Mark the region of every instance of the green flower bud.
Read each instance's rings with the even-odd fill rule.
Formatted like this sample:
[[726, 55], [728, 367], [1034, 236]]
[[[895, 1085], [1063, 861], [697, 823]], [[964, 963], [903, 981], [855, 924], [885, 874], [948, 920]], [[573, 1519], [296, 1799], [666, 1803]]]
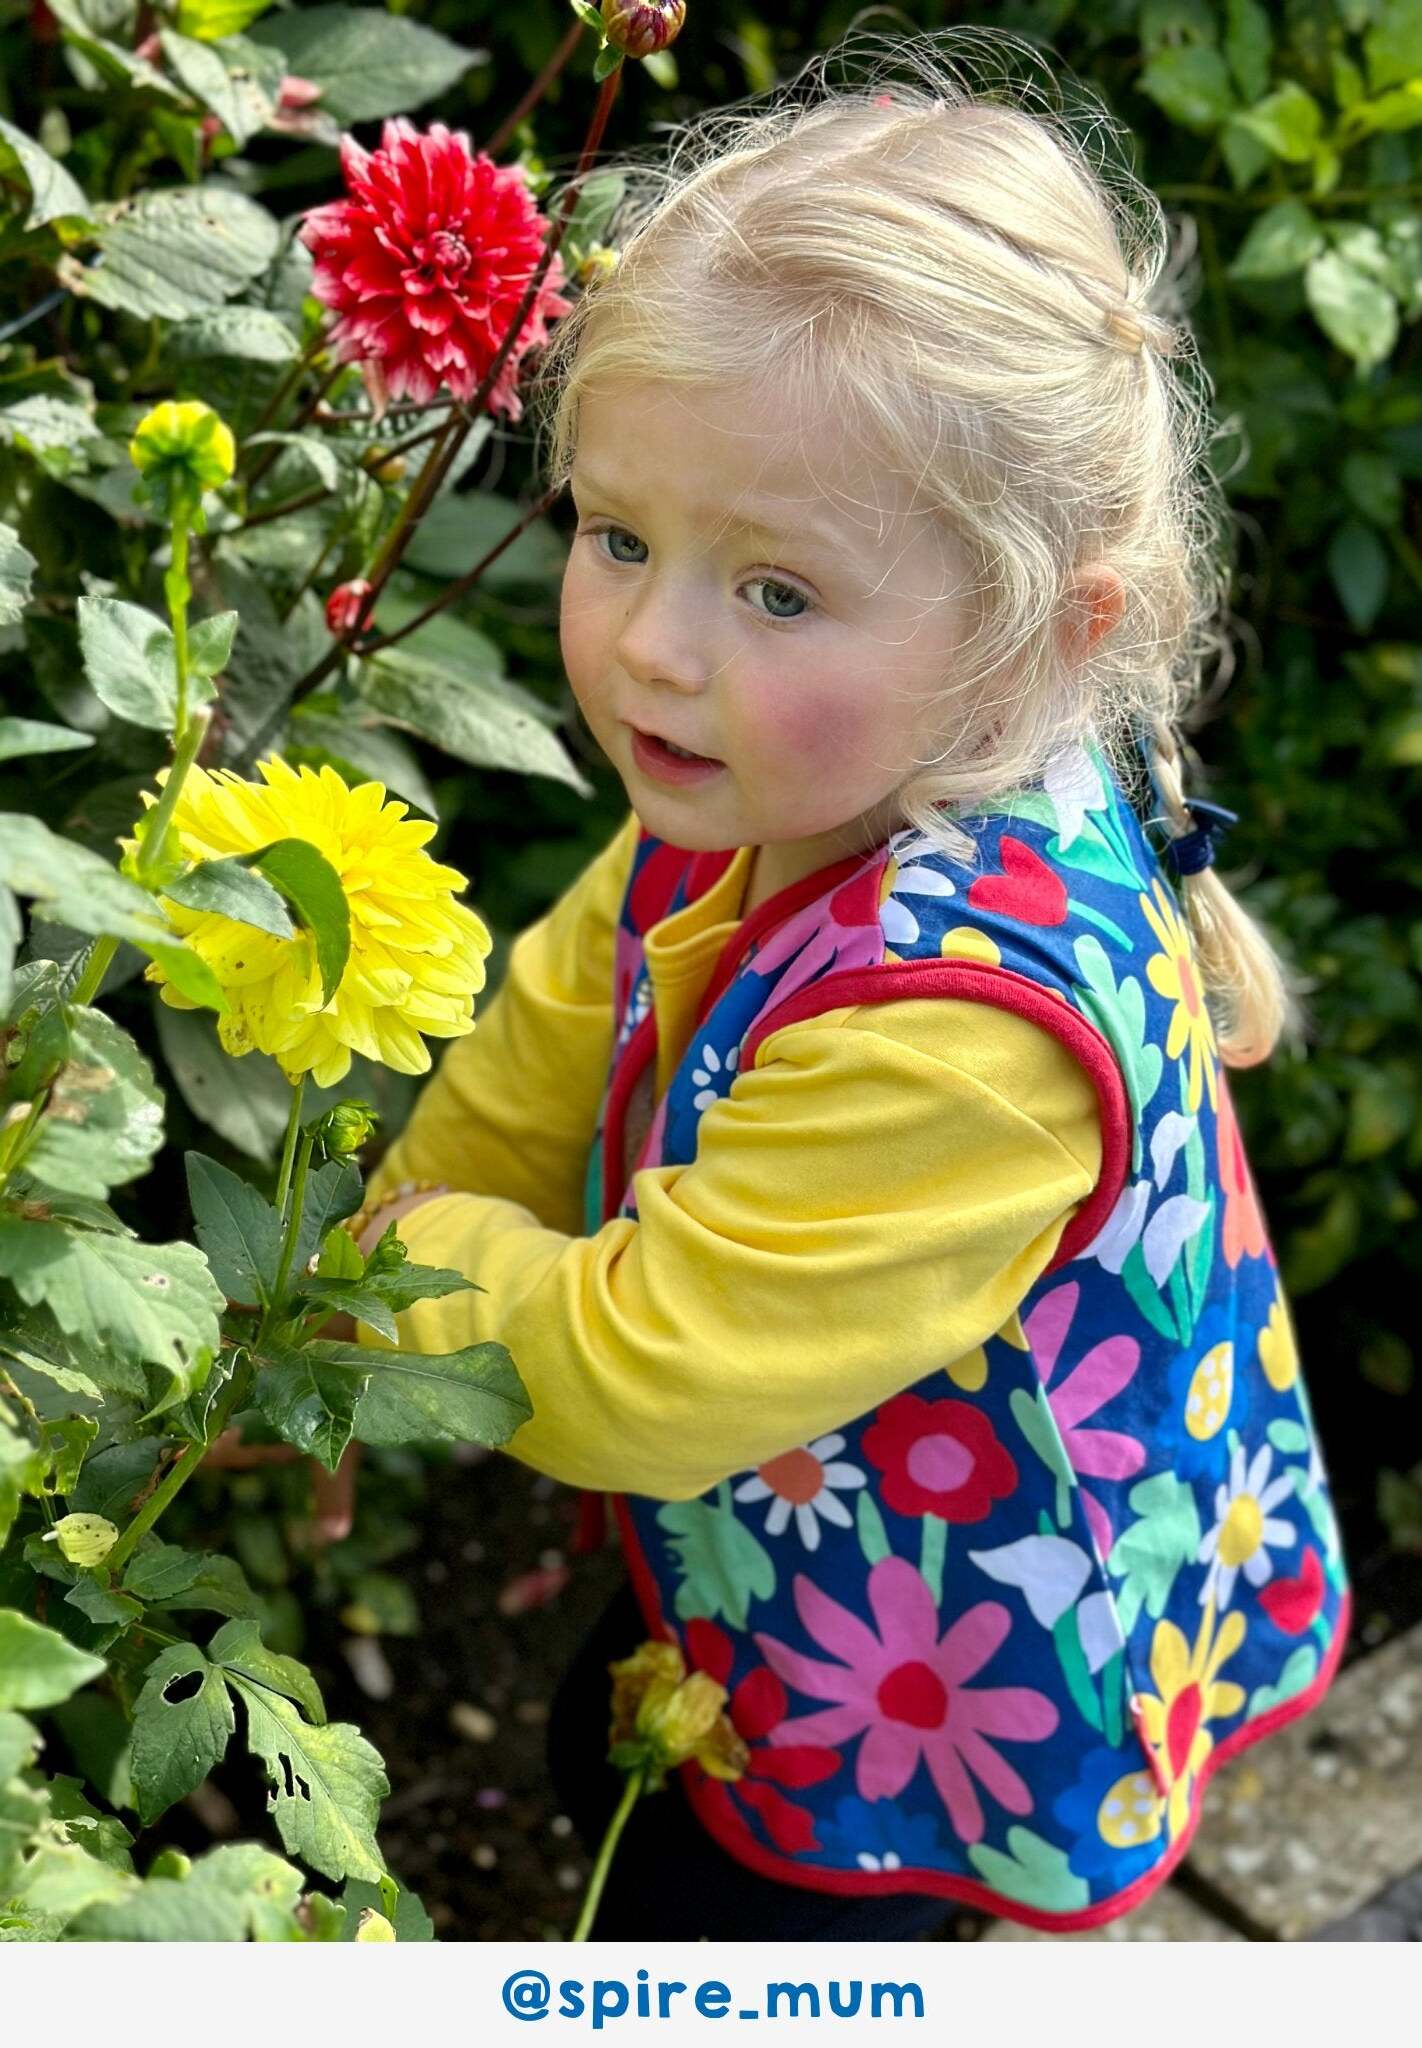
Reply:
[[361, 1099], [348, 1099], [336, 1104], [315, 1122], [314, 1129], [328, 1156], [347, 1156], [359, 1150], [366, 1142], [379, 1122], [379, 1116], [373, 1105]]
[[68, 1562], [84, 1567], [94, 1566], [102, 1562], [117, 1541], [119, 1533], [117, 1526], [103, 1517], [86, 1513], [73, 1513], [65, 1516], [56, 1523], [53, 1533], [61, 1553]]
[[144, 480], [142, 493], [164, 517], [180, 516], [190, 520], [199, 508], [202, 494], [230, 480], [235, 470], [236, 452], [232, 433], [216, 412], [200, 401], [165, 401], [151, 410], [140, 422], [130, 443], [129, 455]]

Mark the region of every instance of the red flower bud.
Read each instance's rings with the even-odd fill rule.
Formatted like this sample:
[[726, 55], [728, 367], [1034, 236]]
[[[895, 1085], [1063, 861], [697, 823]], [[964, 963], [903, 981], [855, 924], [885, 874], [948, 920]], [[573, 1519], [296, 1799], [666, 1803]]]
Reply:
[[373, 588], [367, 579], [355, 579], [342, 584], [333, 589], [327, 599], [325, 610], [327, 626], [333, 635], [340, 636], [355, 626], [363, 604]]
[[600, 15], [607, 41], [630, 57], [642, 58], [664, 50], [678, 35], [684, 23], [686, 11], [685, 0], [653, 0], [653, 4], [638, 4], [638, 0], [601, 0]]

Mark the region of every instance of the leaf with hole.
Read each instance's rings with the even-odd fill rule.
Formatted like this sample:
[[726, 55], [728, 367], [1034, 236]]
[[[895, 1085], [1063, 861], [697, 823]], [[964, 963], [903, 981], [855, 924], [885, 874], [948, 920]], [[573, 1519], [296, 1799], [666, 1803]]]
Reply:
[[311, 1726], [290, 1702], [261, 1686], [234, 1676], [231, 1682], [246, 1708], [248, 1748], [264, 1762], [273, 1789], [268, 1800], [285, 1848], [327, 1876], [338, 1879], [349, 1875], [378, 1881], [383, 1872], [374, 1832], [381, 1801], [390, 1787], [379, 1755], [351, 1723]]
[[194, 1643], [165, 1649], [151, 1665], [135, 1706], [131, 1770], [141, 1818], [145, 1826], [202, 1782], [223, 1756], [237, 1723], [223, 1674]]

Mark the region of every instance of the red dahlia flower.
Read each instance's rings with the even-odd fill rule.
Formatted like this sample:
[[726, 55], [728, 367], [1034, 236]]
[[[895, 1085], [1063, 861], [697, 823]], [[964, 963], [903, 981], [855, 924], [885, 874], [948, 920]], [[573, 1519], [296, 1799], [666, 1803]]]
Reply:
[[[529, 192], [523, 166], [497, 166], [485, 153], [471, 154], [468, 137], [435, 122], [423, 136], [405, 119], [386, 121], [379, 150], [367, 153], [348, 135], [340, 143], [341, 163], [351, 197], [311, 210], [300, 235], [315, 257], [312, 293], [337, 314], [330, 337], [342, 360], [375, 363], [391, 396], [426, 402], [444, 385], [457, 400], [470, 399], [503, 341], [543, 251], [547, 225]], [[572, 309], [557, 289], [566, 281], [556, 252], [513, 347], [489, 395], [488, 406], [516, 422], [523, 414], [516, 388], [521, 355], [546, 340], [549, 319]]]

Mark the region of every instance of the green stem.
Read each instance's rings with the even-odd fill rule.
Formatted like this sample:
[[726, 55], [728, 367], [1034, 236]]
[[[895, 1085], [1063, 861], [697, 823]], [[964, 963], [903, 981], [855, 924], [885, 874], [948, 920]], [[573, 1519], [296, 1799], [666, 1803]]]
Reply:
[[287, 1220], [278, 1270], [270, 1302], [258, 1328], [256, 1344], [260, 1348], [270, 1323], [281, 1312], [301, 1225], [307, 1175], [314, 1142], [314, 1132], [308, 1131], [302, 1135], [297, 1152], [291, 1192], [291, 1210]]
[[187, 608], [191, 593], [188, 571], [189, 530], [182, 513], [175, 513], [171, 529], [172, 563], [164, 578], [164, 589], [168, 599], [175, 644], [176, 702], [174, 733], [175, 748], [180, 748], [188, 727], [188, 653]]
[[253, 1375], [250, 1361], [243, 1359], [235, 1368], [231, 1380], [215, 1406], [210, 1432], [203, 1441], [189, 1442], [173, 1463], [167, 1475], [121, 1534], [105, 1561], [114, 1574], [121, 1569], [142, 1539], [201, 1464], [209, 1446], [225, 1429], [231, 1415], [245, 1399]]
[[622, 1831], [643, 1786], [643, 1777], [639, 1771], [628, 1776], [619, 1805], [606, 1830], [590, 1880], [577, 1925], [571, 1938], [575, 1942], [587, 1940], [599, 1903], [613, 1855]]
[[283, 1219], [285, 1218], [287, 1195], [290, 1187], [292, 1167], [300, 1125], [300, 1117], [306, 1077], [304, 1073], [293, 1085], [274, 1205]]

